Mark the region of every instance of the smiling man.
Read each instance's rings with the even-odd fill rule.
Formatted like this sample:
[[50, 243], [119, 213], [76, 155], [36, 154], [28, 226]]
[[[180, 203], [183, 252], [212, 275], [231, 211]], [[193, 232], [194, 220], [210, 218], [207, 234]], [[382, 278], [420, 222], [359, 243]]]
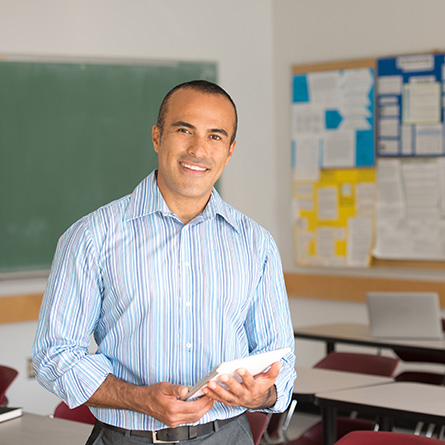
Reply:
[[[177, 86], [167, 94], [161, 106], [157, 122], [152, 131], [153, 146], [158, 155], [158, 169], [141, 182], [132, 194], [99, 209], [75, 223], [59, 240], [41, 310], [33, 354], [35, 371], [40, 383], [72, 406], [89, 405], [97, 420], [87, 444], [183, 443], [212, 445], [229, 443], [243, 445], [253, 443], [245, 413], [246, 409], [273, 412], [283, 412], [289, 403], [295, 377], [293, 353], [289, 353], [267, 371], [255, 377], [240, 368], [241, 383], [229, 376], [221, 377], [225, 385], [209, 384], [201, 398], [189, 402], [178, 399], [187, 394], [188, 388], [221, 362], [279, 348], [293, 347], [294, 341], [280, 259], [276, 245], [267, 231], [223, 201], [214, 186], [234, 152], [237, 123], [236, 107], [229, 95], [217, 85], [206, 81], [193, 81]], [[99, 349], [93, 354], [88, 353], [89, 339], [93, 333]]]

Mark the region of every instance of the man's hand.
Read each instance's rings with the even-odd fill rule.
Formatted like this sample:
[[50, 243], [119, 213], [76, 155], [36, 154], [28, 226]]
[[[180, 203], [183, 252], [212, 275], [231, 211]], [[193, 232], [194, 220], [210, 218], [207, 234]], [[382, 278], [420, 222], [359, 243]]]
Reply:
[[254, 377], [246, 370], [242, 368], [236, 370], [242, 379], [242, 384], [235, 379], [227, 375], [223, 375], [219, 378], [227, 388], [227, 389], [213, 380], [202, 390], [206, 396], [230, 406], [242, 406], [249, 409], [262, 409], [267, 408], [275, 404], [277, 396], [274, 384], [282, 365], [281, 362], [275, 362], [267, 372], [259, 374]]
[[104, 382], [86, 403], [88, 406], [108, 408], [126, 409], [147, 414], [159, 420], [170, 427], [177, 427], [178, 425], [197, 422], [206, 413], [211, 409], [214, 403], [214, 399], [204, 396], [195, 401], [186, 402], [177, 399], [186, 395], [188, 391], [187, 387], [166, 382], [159, 383], [149, 386], [137, 386], [121, 380], [110, 374], [109, 374]]
[[170, 427], [176, 427], [182, 424], [198, 422], [206, 412], [207, 413], [213, 406], [214, 402], [211, 398], [205, 396], [194, 401], [189, 402], [178, 400], [178, 398], [186, 395], [188, 391], [188, 387], [177, 385], [173, 385], [167, 382], [163, 382], [147, 387], [148, 394], [146, 399], [147, 409], [146, 413], [159, 420]]

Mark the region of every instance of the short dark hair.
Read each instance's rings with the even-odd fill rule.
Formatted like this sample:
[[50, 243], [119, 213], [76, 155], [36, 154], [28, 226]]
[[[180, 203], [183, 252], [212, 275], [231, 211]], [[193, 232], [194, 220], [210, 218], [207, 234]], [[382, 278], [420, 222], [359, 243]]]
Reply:
[[222, 95], [228, 99], [234, 108], [235, 116], [235, 123], [232, 136], [230, 141], [230, 145], [234, 142], [236, 135], [238, 123], [238, 116], [235, 103], [227, 92], [217, 84], [204, 80], [192, 80], [178, 85], [169, 91], [164, 98], [161, 104], [157, 120], [157, 125], [160, 131], [160, 135], [162, 136], [165, 119], [167, 112], [169, 100], [173, 93], [181, 89], [191, 89], [206, 94]]

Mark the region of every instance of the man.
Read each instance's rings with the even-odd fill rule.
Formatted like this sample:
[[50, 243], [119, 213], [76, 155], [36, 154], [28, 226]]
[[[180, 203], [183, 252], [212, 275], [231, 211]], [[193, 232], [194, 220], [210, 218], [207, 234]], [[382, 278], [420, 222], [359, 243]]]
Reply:
[[[289, 403], [294, 379], [294, 355], [290, 353], [264, 373], [254, 377], [240, 368], [241, 383], [228, 376], [221, 377], [225, 385], [209, 384], [201, 398], [191, 401], [180, 400], [195, 383], [220, 362], [293, 345], [293, 336], [279, 255], [275, 243], [268, 232], [223, 201], [213, 187], [233, 154], [237, 124], [236, 107], [229, 95], [217, 85], [204, 81], [194, 81], [178, 86], [168, 93], [161, 106], [157, 123], [152, 130], [153, 146], [158, 155], [158, 169], [145, 179], [132, 194], [101, 208], [74, 224], [59, 241], [42, 306], [33, 354], [36, 374], [41, 384], [59, 396], [71, 407], [87, 404], [98, 420], [88, 443], [151, 443], [175, 441], [197, 444], [252, 444], [245, 409], [283, 412]], [[95, 354], [88, 354], [89, 337], [93, 332], [98, 348]]]

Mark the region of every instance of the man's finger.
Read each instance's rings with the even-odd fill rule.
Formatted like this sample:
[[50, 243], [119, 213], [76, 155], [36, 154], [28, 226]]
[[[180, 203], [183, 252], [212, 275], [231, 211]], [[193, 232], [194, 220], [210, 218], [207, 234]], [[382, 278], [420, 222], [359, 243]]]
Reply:
[[269, 378], [275, 379], [277, 377], [282, 366], [282, 364], [279, 360], [278, 362], [273, 363], [267, 372], [262, 374], [257, 375], [256, 377], [260, 377], [264, 375], [265, 375]]
[[186, 396], [188, 392], [188, 388], [186, 386], [180, 385], [172, 385], [169, 387], [170, 391], [170, 395], [174, 396], [175, 397], [182, 397]]

